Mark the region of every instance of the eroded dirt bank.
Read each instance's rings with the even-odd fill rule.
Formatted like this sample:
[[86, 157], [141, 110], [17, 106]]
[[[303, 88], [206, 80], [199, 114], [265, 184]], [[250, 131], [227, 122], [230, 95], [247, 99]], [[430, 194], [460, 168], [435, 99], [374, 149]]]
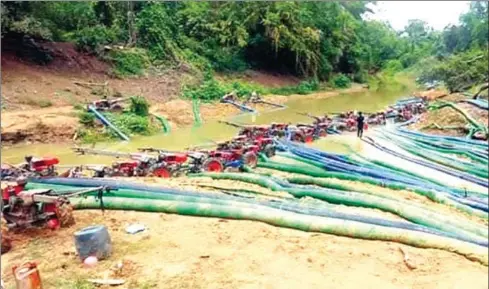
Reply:
[[[32, 143], [50, 143], [71, 142], [79, 126], [77, 112], [72, 106], [81, 105], [100, 98], [104, 95], [110, 97], [140, 95], [145, 97], [151, 103], [151, 111], [167, 118], [173, 129], [191, 124], [194, 120], [191, 101], [179, 99], [182, 85], [191, 79], [186, 68], [177, 68], [142, 77], [122, 79], [112, 77], [110, 67], [93, 56], [84, 54], [75, 50], [72, 44], [64, 43], [52, 43], [49, 48], [55, 55], [54, 61], [44, 67], [25, 62], [10, 53], [2, 54], [2, 102], [1, 129], [2, 145], [10, 145]], [[298, 84], [300, 80], [293, 77], [273, 75], [262, 72], [251, 71], [244, 74], [242, 80], [270, 87]], [[204, 103], [200, 106], [203, 121], [224, 118], [237, 114], [238, 110], [231, 106], [218, 103]], [[360, 85], [355, 85], [346, 90], [322, 92], [300, 97], [319, 97], [324, 98], [344, 93], [355, 92], [364, 90]], [[282, 103], [295, 96], [284, 96], [272, 95], [267, 97], [271, 102]], [[227, 77], [218, 76], [222, 79]]]

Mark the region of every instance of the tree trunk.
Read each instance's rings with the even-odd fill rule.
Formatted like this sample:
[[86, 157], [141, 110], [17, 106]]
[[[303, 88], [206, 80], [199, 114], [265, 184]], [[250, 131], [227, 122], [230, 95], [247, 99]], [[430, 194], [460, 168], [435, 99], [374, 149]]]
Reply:
[[128, 1], [127, 4], [127, 21], [129, 37], [128, 41], [127, 46], [131, 46], [136, 43], [137, 34], [135, 29], [134, 26], [134, 16], [133, 7], [134, 9], [133, 3], [132, 1]]

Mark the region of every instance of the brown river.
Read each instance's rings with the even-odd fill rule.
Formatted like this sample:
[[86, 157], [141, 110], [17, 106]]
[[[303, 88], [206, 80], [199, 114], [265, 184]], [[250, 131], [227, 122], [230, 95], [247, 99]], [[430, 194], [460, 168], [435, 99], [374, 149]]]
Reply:
[[[368, 112], [378, 111], [393, 103], [398, 99], [409, 96], [414, 87], [403, 85], [399, 85], [387, 89], [373, 90], [351, 93], [347, 93], [325, 98], [319, 92], [313, 96], [291, 96], [285, 109], [271, 109], [267, 111], [261, 111], [255, 114], [238, 114], [227, 120], [244, 123], [266, 124], [272, 122], [312, 122], [309, 118], [298, 114], [298, 112], [305, 112], [315, 115], [353, 110]], [[139, 147], [154, 147], [172, 150], [182, 150], [189, 146], [228, 139], [237, 133], [238, 129], [213, 121], [207, 122], [204, 118], [202, 126], [181, 128], [174, 130], [168, 135], [161, 134], [145, 137], [132, 137], [130, 142], [99, 143], [94, 148], [128, 152], [136, 152]], [[29, 154], [35, 156], [57, 156], [63, 165], [80, 164], [92, 164], [109, 163], [114, 159], [106, 156], [79, 156], [73, 153], [69, 144], [36, 144], [34, 145], [25, 145], [8, 148], [2, 148], [1, 154], [2, 162], [15, 163], [21, 162], [24, 156]], [[324, 149], [345, 152], [343, 146], [336, 143], [333, 137], [328, 137], [314, 145]]]

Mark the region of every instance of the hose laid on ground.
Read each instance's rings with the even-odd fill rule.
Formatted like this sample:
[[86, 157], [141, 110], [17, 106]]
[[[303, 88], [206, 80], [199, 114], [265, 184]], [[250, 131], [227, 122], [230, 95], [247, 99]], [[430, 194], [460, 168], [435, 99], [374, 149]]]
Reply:
[[103, 124], [111, 129], [122, 139], [126, 141], [128, 141], [130, 140], [128, 136], [126, 135], [121, 131], [106, 118], [93, 107], [94, 106], [89, 105], [88, 108], [88, 110], [92, 112]]
[[489, 110], [489, 103], [487, 101], [483, 101], [479, 99], [467, 99], [465, 100], [461, 100], [461, 102], [469, 103], [470, 104], [482, 109]]
[[[405, 141], [409, 141], [415, 144], [431, 151], [433, 150], [439, 153], [448, 154], [454, 154], [466, 156], [472, 160], [479, 162], [487, 163], [489, 158], [488, 157], [487, 152], [475, 146], [469, 144], [461, 145], [455, 145], [447, 142], [439, 141], [435, 141], [414, 136], [410, 135], [402, 134], [397, 131], [388, 130], [384, 130], [381, 134], [386, 134], [394, 136], [401, 138]], [[482, 157], [472, 152], [474, 151], [478, 154], [482, 154]], [[474, 156], [478, 156], [475, 159]]]
[[439, 164], [427, 161], [421, 158], [415, 157], [410, 156], [386, 147], [377, 141], [370, 137], [364, 137], [363, 141], [371, 145], [380, 150], [395, 156], [422, 166], [439, 171], [458, 178], [463, 180], [468, 181], [481, 186], [486, 187], [488, 186], [487, 181], [483, 179], [465, 172], [456, 170]]
[[[489, 218], [488, 214], [482, 211], [474, 209], [467, 205], [458, 203], [439, 192], [421, 187], [409, 187], [402, 184], [398, 184], [389, 182], [384, 182], [368, 177], [358, 177], [342, 173], [310, 170], [307, 168], [296, 165], [287, 165], [279, 163], [269, 162], [259, 162], [258, 167], [277, 170], [292, 173], [310, 176], [317, 181], [310, 183], [320, 186], [325, 183], [319, 178], [334, 178], [342, 180], [355, 181], [388, 188], [394, 190], [409, 190], [426, 197], [435, 202], [451, 206], [463, 212], [485, 219]], [[331, 188], [340, 189], [340, 187], [338, 186]]]
[[242, 111], [246, 112], [250, 112], [255, 113], [256, 111], [254, 109], [244, 105], [238, 103], [233, 101], [228, 100], [224, 100], [223, 103], [227, 103], [232, 105], [236, 107]]
[[366, 138], [362, 138], [363, 141], [375, 147], [380, 150], [401, 158], [412, 162], [417, 164], [431, 168], [445, 173], [459, 178], [485, 187], [489, 187], [487, 181], [482, 180], [471, 175], [458, 172], [452, 170], [435, 164], [424, 161], [411, 158], [399, 153], [389, 149], [374, 142], [374, 140], [369, 137], [364, 137]]
[[201, 113], [200, 115], [199, 100], [195, 98], [192, 101], [192, 108], [194, 116], [194, 126], [196, 127], [200, 127], [202, 124]]
[[[443, 182], [428, 178], [423, 175], [400, 168], [381, 161], [370, 159], [364, 156], [357, 155], [356, 156], [366, 161], [374, 163], [380, 166], [397, 170], [404, 173], [432, 183], [440, 187], [436, 190], [433, 191], [436, 193], [442, 193], [447, 192], [452, 194], [456, 194], [458, 196], [463, 196], [467, 199], [472, 199], [476, 200], [481, 203], [486, 204], [489, 202], [487, 195], [482, 194], [465, 190], [454, 188], [445, 187], [445, 185]], [[428, 197], [431, 199], [431, 197], [427, 196]]]
[[466, 148], [448, 145], [440, 142], [436, 142], [404, 134], [404, 135], [396, 131], [389, 131], [390, 134], [393, 134], [401, 137], [406, 138], [422, 146], [427, 149], [434, 150], [441, 153], [461, 155], [471, 159], [473, 161], [488, 165], [489, 161], [487, 154], [481, 156], [471, 151], [475, 148]]
[[[197, 203], [206, 203], [218, 205], [226, 205], [234, 207], [251, 208], [257, 208], [257, 205], [308, 215], [334, 218], [360, 222], [387, 227], [393, 227], [412, 231], [416, 231], [443, 236], [477, 244], [481, 246], [488, 246], [488, 242], [475, 242], [469, 239], [453, 234], [405, 222], [386, 220], [358, 214], [351, 214], [334, 211], [336, 206], [321, 202], [321, 206], [312, 206], [294, 199], [290, 199], [282, 201], [272, 200], [247, 199], [235, 197], [216, 195], [208, 193], [187, 195], [182, 193], [182, 195], [150, 192], [133, 190], [118, 189], [118, 190], [104, 194], [104, 198], [111, 197], [118, 197], [142, 199], [149, 199], [173, 201], [181, 201]], [[41, 185], [37, 184], [29, 184], [28, 189], [50, 188], [54, 189], [58, 192], [62, 190], [68, 191], [66, 186]], [[76, 187], [70, 187], [72, 191], [76, 191]]]
[[450, 168], [476, 176], [483, 178], [489, 178], [489, 173], [487, 167], [474, 164], [466, 163], [462, 163], [461, 161], [451, 158], [450, 159], [444, 156], [439, 154], [435, 151], [429, 151], [419, 145], [407, 143], [404, 139], [391, 135], [386, 134], [388, 133], [383, 133], [384, 137], [406, 151], [416, 156], [423, 158]]
[[412, 176], [401, 175], [397, 172], [384, 170], [379, 170], [378, 166], [374, 168], [358, 164], [347, 164], [347, 161], [342, 161], [339, 163], [332, 164], [335, 160], [326, 160], [319, 156], [308, 153], [306, 149], [300, 149], [298, 150], [291, 148], [290, 151], [297, 156], [308, 159], [313, 162], [313, 164], [324, 169], [346, 173], [349, 175], [354, 175], [360, 177], [366, 176], [381, 180], [385, 182], [393, 182], [414, 187], [421, 187], [426, 186], [433, 189], [441, 189], [437, 186], [426, 182], [426, 181], [411, 177]]
[[258, 100], [260, 101], [256, 101], [255, 103], [261, 103], [270, 105], [276, 107], [280, 108], [284, 108], [288, 107], [286, 105], [278, 104], [262, 100]]
[[[383, 200], [380, 198], [374, 199], [370, 199], [362, 195], [329, 190], [315, 190], [291, 188], [284, 188], [268, 178], [247, 174], [219, 173], [203, 173], [196, 176], [204, 176], [219, 179], [230, 179], [252, 183], [271, 189], [272, 191], [287, 192], [297, 197], [302, 197], [309, 196], [314, 198], [328, 201], [330, 200], [348, 205], [359, 206], [364, 206], [382, 209], [397, 214], [404, 218], [410, 219], [414, 222], [428, 227], [438, 229], [447, 232], [451, 232], [478, 242], [481, 241], [471, 233], [487, 235], [485, 228], [481, 233], [479, 228], [465, 222], [462, 230], [456, 229], [460, 227], [457, 221], [452, 221], [445, 218], [441, 222], [438, 217], [431, 214], [429, 218], [415, 212], [410, 212], [406, 210], [406, 205], [398, 206], [389, 200], [384, 200], [377, 205], [373, 202]], [[28, 182], [34, 183], [88, 187], [106, 186], [111, 188], [137, 190], [153, 192], [177, 194], [195, 195], [196, 193], [174, 189], [158, 187], [124, 181], [107, 179], [65, 178], [50, 178], [46, 179], [33, 179]], [[197, 194], [197, 196], [202, 196], [202, 194]]]
[[362, 194], [355, 192], [347, 192], [343, 191], [307, 188], [284, 188], [266, 178], [260, 177], [255, 175], [226, 173], [203, 173], [197, 175], [208, 177], [215, 179], [226, 179], [246, 182], [262, 186], [270, 189], [274, 191], [280, 191], [289, 193], [298, 198], [306, 197], [310, 197], [336, 204], [340, 204], [349, 206], [362, 207], [377, 209], [395, 214], [414, 223], [448, 232], [454, 232], [459, 235], [479, 241], [489, 236], [487, 228], [473, 224], [469, 224], [465, 221], [452, 220], [435, 213], [430, 212], [407, 204], [375, 196]]
[[[390, 228], [331, 218], [308, 216], [264, 207], [259, 209], [249, 208], [240, 208], [218, 205], [156, 200], [150, 200], [126, 198], [114, 198], [108, 197], [103, 199], [105, 209], [124, 210], [131, 210], [151, 212], [158, 212], [197, 216], [260, 221], [273, 225], [311, 232], [318, 232], [356, 238], [398, 242], [417, 247], [441, 249], [460, 254], [471, 260], [477, 261], [487, 266], [489, 262], [487, 248], [461, 241], [420, 232], [412, 232], [402, 229]], [[98, 200], [92, 196], [88, 198], [74, 198], [70, 200], [76, 209], [98, 209], [100, 205]]]
[[170, 133], [171, 129], [171, 127], [167, 120], [164, 117], [156, 115], [157, 114], [152, 114], [152, 116], [156, 118], [160, 123], [162, 127], [163, 132], [166, 134]]
[[398, 127], [397, 130], [402, 133], [408, 134], [420, 137], [427, 139], [436, 140], [441, 140], [461, 145], [471, 145], [476, 146], [482, 148], [486, 150], [488, 149], [488, 142], [476, 140], [470, 140], [465, 138], [448, 136], [442, 136], [427, 134], [410, 130], [400, 127]]
[[412, 185], [420, 185], [420, 183], [406, 178], [401, 177], [397, 175], [391, 174], [385, 171], [381, 172], [358, 165], [349, 164], [343, 161], [338, 161], [322, 157], [315, 154], [310, 153], [304, 148], [301, 149], [289, 148], [290, 152], [300, 157], [309, 159], [322, 164], [324, 169], [329, 170], [347, 173], [364, 176], [367, 176], [387, 181], [394, 181]]

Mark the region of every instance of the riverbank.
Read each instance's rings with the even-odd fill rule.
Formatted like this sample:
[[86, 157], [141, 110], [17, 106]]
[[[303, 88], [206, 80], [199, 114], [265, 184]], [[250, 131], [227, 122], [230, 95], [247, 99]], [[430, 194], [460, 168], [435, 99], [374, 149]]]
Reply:
[[[95, 278], [116, 278], [125, 280], [125, 288], [230, 288], [278, 288], [294, 287], [323, 288], [325, 283], [334, 284], [335, 288], [349, 289], [358, 288], [358, 279], [382, 289], [401, 288], [406, 287], [420, 289], [445, 288], [456, 285], [478, 289], [487, 288], [487, 267], [455, 253], [437, 249], [422, 249], [393, 242], [365, 240], [341, 237], [330, 234], [309, 233], [276, 227], [255, 221], [235, 220], [216, 218], [194, 217], [157, 213], [88, 210], [74, 212], [76, 225], [56, 231], [40, 230], [29, 230], [20, 234], [8, 234], [12, 239], [12, 250], [2, 256], [3, 278], [8, 287], [13, 284], [11, 266], [21, 260], [37, 260], [45, 288], [96, 288], [87, 280]], [[410, 190], [395, 190], [354, 181], [330, 178], [332, 184], [350, 186], [351, 190], [370, 191], [383, 198], [401, 201], [408, 206], [421, 206], [448, 218], [463, 220], [464, 225], [471, 224], [487, 228], [487, 220], [434, 201]], [[225, 189], [242, 190], [251, 190], [258, 193], [253, 199], [264, 199], [277, 196], [291, 198], [289, 194], [272, 190], [245, 182], [182, 177], [171, 179], [139, 178], [130, 180], [150, 184], [155, 184], [163, 187], [219, 194]], [[108, 227], [115, 253], [107, 260], [101, 261], [93, 268], [84, 268], [75, 252], [73, 237], [73, 232], [94, 224], [102, 224]], [[400, 216], [398, 211], [350, 205], [334, 205], [334, 212], [359, 215], [407, 224], [408, 220]], [[255, 173], [270, 174], [282, 180], [296, 176], [287, 172], [258, 168]], [[144, 224], [148, 229], [144, 232], [134, 235], [127, 234], [124, 228], [135, 223]], [[312, 96], [301, 105], [316, 107], [323, 99], [313, 99], [321, 95]], [[355, 147], [362, 147], [363, 142], [353, 136], [341, 135]], [[368, 96], [359, 91], [361, 96], [345, 95], [344, 98], [368, 101]], [[334, 109], [325, 104], [316, 110]], [[297, 96], [287, 100], [302, 99], [309, 96]], [[343, 97], [329, 98], [334, 103]], [[147, 261], [157, 256], [158, 262]], [[114, 269], [117, 264], [122, 264], [122, 268]], [[303, 197], [302, 202], [312, 201]], [[291, 271], [287, 268], [302, 268]], [[208, 188], [215, 185], [221, 188]]]
[[[76, 109], [72, 106], [61, 106], [36, 109], [23, 109], [19, 111], [3, 111], [1, 115], [2, 131], [2, 143], [9, 146], [21, 144], [52, 143], [71, 143], [80, 125]], [[194, 117], [192, 109], [192, 101], [183, 99], [171, 99], [173, 100], [151, 102], [150, 111], [166, 118], [169, 122], [172, 130], [184, 127], [190, 125], [194, 122]], [[283, 104], [291, 100], [299, 98], [304, 99], [312, 99], [327, 98], [349, 93], [355, 93], [367, 91], [367, 88], [359, 84], [354, 84], [349, 88], [318, 92], [313, 93], [306, 95], [292, 95], [288, 96], [276, 95], [267, 95], [263, 97], [272, 103]], [[201, 118], [204, 122], [214, 120], [227, 118], [238, 114], [241, 112], [233, 106], [216, 102], [202, 103], [200, 107]], [[251, 105], [259, 111], [265, 110], [267, 106], [259, 105]]]

